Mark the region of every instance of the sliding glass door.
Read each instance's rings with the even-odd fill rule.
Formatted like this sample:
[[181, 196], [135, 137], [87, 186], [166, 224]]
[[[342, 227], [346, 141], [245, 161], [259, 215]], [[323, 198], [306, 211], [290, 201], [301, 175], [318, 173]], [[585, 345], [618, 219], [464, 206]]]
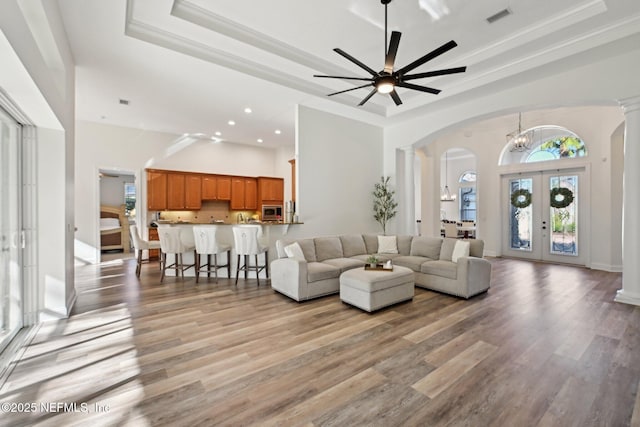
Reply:
[[4, 368], [8, 358], [5, 350], [11, 340], [23, 325], [23, 291], [21, 250], [24, 241], [21, 231], [21, 224], [20, 157], [21, 126], [10, 117], [5, 111], [0, 108], [0, 373]]

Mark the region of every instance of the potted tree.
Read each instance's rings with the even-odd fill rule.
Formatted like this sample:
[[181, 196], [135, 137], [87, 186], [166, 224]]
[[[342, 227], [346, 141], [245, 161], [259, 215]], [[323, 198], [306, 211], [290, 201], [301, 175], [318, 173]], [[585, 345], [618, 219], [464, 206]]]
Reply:
[[381, 176], [381, 181], [375, 184], [373, 193], [374, 199], [373, 203], [374, 219], [383, 227], [383, 234], [386, 234], [386, 226], [389, 220], [391, 220], [396, 214], [397, 203], [395, 202], [394, 197], [395, 191], [390, 189], [389, 184], [390, 177]]

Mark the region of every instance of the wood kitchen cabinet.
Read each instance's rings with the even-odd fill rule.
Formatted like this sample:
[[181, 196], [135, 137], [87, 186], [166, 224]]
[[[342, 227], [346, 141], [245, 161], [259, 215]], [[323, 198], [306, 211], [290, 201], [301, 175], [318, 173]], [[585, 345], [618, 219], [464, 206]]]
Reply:
[[167, 176], [167, 209], [172, 210], [180, 210], [185, 209], [185, 174], [169, 173]]
[[282, 205], [284, 201], [284, 179], [280, 178], [262, 177], [258, 177], [258, 205], [271, 204], [278, 205]]
[[163, 210], [167, 209], [167, 172], [153, 171], [147, 170], [147, 198], [148, 210]]
[[[152, 227], [148, 229], [148, 240], [151, 241], [159, 241], [159, 236], [157, 228]], [[148, 255], [150, 260], [157, 259], [159, 259], [160, 254], [160, 250], [158, 249], [151, 249], [148, 251], [150, 255]]]
[[202, 190], [201, 177], [197, 174], [167, 173], [167, 209], [172, 210], [197, 210], [201, 208], [202, 202]]
[[218, 192], [218, 200], [231, 200], [232, 189], [232, 178], [227, 176], [218, 176], [217, 182]]
[[202, 201], [227, 200], [231, 200], [231, 178], [226, 176], [208, 175], [204, 175], [201, 177], [202, 183]]
[[245, 186], [243, 178], [233, 178], [231, 184], [231, 195], [230, 208], [235, 210], [244, 209], [245, 199]]
[[258, 205], [257, 202], [257, 181], [255, 178], [239, 177], [233, 177], [231, 180], [231, 195], [230, 208], [233, 210], [256, 210]]
[[257, 193], [257, 180], [254, 178], [245, 178], [245, 209], [252, 210], [258, 210]]
[[188, 210], [197, 210], [201, 209], [202, 205], [202, 190], [201, 175], [190, 174], [185, 176], [185, 199], [184, 208]]
[[[147, 169], [147, 192], [148, 210], [152, 211], [169, 210], [201, 210], [203, 201], [230, 201], [230, 209], [235, 210], [257, 210], [260, 205], [258, 194], [258, 179], [251, 177], [235, 177], [223, 175], [205, 174], [200, 173]], [[277, 197], [283, 192], [276, 184], [275, 188], [269, 183], [268, 197]]]
[[211, 175], [205, 175], [201, 177], [202, 189], [202, 200], [218, 200], [218, 180], [217, 176]]

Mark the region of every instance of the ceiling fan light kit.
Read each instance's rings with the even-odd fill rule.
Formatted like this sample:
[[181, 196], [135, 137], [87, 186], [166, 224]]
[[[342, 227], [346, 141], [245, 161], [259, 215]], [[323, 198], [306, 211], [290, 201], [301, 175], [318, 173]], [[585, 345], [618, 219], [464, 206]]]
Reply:
[[369, 83], [352, 88], [328, 94], [328, 97], [355, 90], [373, 86], [371, 92], [357, 105], [362, 106], [376, 93], [389, 94], [398, 107], [402, 102], [395, 88], [399, 87], [434, 94], [439, 94], [440, 90], [407, 82], [416, 79], [466, 72], [466, 66], [413, 74], [406, 74], [427, 62], [443, 54], [457, 46], [456, 42], [452, 40], [446, 43], [411, 63], [394, 71], [395, 60], [401, 36], [401, 32], [393, 31], [387, 44], [387, 7], [391, 0], [380, 0], [385, 7], [385, 62], [384, 69], [378, 72], [368, 66], [339, 48], [335, 48], [334, 51], [369, 73], [372, 77], [362, 77], [319, 75], [313, 77], [364, 81]]
[[393, 91], [395, 87], [396, 82], [393, 76], [383, 76], [378, 80], [376, 84], [376, 88], [379, 93], [387, 94]]

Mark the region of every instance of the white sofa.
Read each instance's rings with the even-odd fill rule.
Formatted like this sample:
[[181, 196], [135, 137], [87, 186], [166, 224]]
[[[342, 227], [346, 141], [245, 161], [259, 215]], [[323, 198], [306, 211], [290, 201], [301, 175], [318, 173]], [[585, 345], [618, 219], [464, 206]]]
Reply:
[[[352, 268], [363, 267], [369, 255], [374, 254], [383, 262], [391, 258], [393, 264], [410, 268], [414, 273], [416, 286], [466, 298], [488, 291], [490, 285], [491, 265], [483, 256], [484, 241], [476, 239], [469, 239], [468, 256], [462, 256], [453, 263], [452, 258], [458, 239], [421, 236], [396, 236], [397, 253], [379, 253], [378, 249], [379, 235], [347, 235], [321, 237], [293, 240], [283, 239], [276, 242], [277, 258], [271, 264], [271, 285], [273, 289], [297, 301], [302, 301], [339, 292], [339, 278], [341, 273]], [[296, 241], [301, 249], [305, 259], [288, 257], [285, 248]]]

